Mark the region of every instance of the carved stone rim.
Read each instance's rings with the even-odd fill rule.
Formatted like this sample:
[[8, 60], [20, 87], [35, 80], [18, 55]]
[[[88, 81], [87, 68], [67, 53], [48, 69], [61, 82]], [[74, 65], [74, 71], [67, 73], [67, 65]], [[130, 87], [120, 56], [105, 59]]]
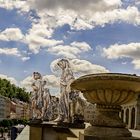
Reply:
[[131, 81], [140, 82], [140, 76], [136, 76], [135, 74], [130, 74], [116, 73], [99, 73], [95, 74], [91, 74], [82, 76], [74, 81], [71, 85], [71, 86], [75, 85], [75, 84], [83, 81], [92, 80], [124, 80]]
[[140, 76], [138, 76], [130, 74], [115, 73], [99, 73], [95, 74], [91, 74], [83, 76], [82, 76], [76, 80], [82, 80], [83, 81], [89, 79], [96, 79], [99, 80], [97, 79], [102, 80], [131, 80], [129, 81], [133, 80], [131, 81], [136, 81], [140, 82]]

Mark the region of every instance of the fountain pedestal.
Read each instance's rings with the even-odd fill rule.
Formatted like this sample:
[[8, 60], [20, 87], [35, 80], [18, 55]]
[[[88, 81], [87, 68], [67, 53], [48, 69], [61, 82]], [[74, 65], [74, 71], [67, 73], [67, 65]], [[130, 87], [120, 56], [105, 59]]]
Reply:
[[140, 77], [132, 75], [120, 74], [114, 74], [108, 73], [106, 74], [96, 74], [84, 76], [74, 81], [71, 85], [72, 88], [82, 91], [85, 98], [91, 103], [96, 103], [96, 109], [94, 117], [92, 121], [89, 123], [92, 125], [85, 129], [84, 134], [80, 134], [80, 140], [140, 140], [139, 138], [136, 138], [132, 137], [132, 133], [126, 128], [126, 126], [119, 117], [119, 113], [121, 110], [121, 105], [127, 103], [131, 102], [136, 99], [137, 96], [140, 91]]
[[92, 140], [90, 139], [97, 140], [95, 139], [104, 140], [132, 140], [132, 139], [136, 140], [140, 140], [140, 139], [132, 137], [132, 134], [128, 129], [127, 130], [125, 125], [119, 117], [119, 113], [121, 108], [120, 106], [98, 105], [97, 106], [95, 116], [91, 123], [92, 126], [90, 126], [84, 131], [84, 135], [80, 134], [82, 138], [79, 140]]

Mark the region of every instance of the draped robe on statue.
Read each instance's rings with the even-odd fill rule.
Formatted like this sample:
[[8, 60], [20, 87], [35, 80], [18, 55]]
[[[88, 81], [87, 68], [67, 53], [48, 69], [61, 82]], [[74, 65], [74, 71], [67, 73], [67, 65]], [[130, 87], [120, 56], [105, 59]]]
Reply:
[[71, 83], [74, 79], [73, 73], [72, 72], [70, 68], [70, 66], [68, 60], [64, 59], [61, 59], [58, 63], [58, 65], [61, 69], [62, 70], [62, 74], [60, 80], [60, 92], [59, 107], [59, 117], [55, 120], [58, 121], [63, 121], [68, 122], [69, 120], [70, 115], [69, 112], [70, 112], [69, 107], [69, 94], [71, 91], [70, 85]]
[[33, 114], [33, 118], [36, 119], [44, 119], [45, 114], [50, 102], [50, 95], [49, 90], [46, 85], [46, 81], [42, 80], [42, 77], [40, 73], [36, 72], [34, 72], [33, 75], [34, 80], [32, 84], [33, 92], [32, 102]]

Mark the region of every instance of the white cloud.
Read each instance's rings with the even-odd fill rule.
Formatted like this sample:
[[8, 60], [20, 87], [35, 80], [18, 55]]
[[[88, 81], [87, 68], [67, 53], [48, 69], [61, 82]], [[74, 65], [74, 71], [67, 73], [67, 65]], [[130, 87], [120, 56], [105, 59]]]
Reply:
[[31, 58], [27, 56], [25, 56], [17, 49], [19, 48], [0, 48], [0, 56], [2, 54], [3, 55], [12, 56], [19, 57], [23, 62], [28, 60]]
[[140, 59], [140, 54], [139, 56], [140, 52], [140, 43], [130, 43], [128, 44], [120, 44], [122, 45], [116, 44], [109, 46], [111, 47], [105, 48], [103, 49], [104, 55], [109, 59], [116, 59], [124, 57], [128, 57], [134, 59]]
[[[44, 9], [42, 10], [37, 10], [37, 13], [40, 18], [36, 19], [37, 21], [32, 23], [32, 27], [26, 35], [24, 36], [20, 30], [21, 29], [15, 28], [9, 28], [4, 31], [0, 33], [0, 39], [3, 40], [8, 40], [6, 41], [13, 40], [17, 41], [19, 40], [27, 44], [29, 48], [33, 53], [37, 53], [39, 52], [41, 48], [49, 48], [48, 51], [52, 53], [56, 54], [56, 50], [60, 50], [59, 54], [56, 55], [63, 56], [69, 56], [69, 58], [74, 58], [76, 57], [74, 56], [78, 54], [76, 46], [74, 49], [76, 48], [75, 53], [68, 53], [72, 51], [70, 47], [72, 45], [66, 46], [62, 45], [64, 41], [60, 40], [55, 40], [51, 38], [53, 34], [55, 29], [60, 26], [62, 26], [66, 24], [70, 25], [71, 29], [80, 30], [92, 29], [93, 28], [97, 26], [105, 26], [105, 24], [123, 21], [129, 23], [136, 25], [140, 25], [140, 13], [137, 7], [132, 6], [125, 9], [124, 10], [121, 6], [122, 4], [121, 0], [112, 0], [110, 3], [110, 0], [86, 0], [88, 1], [82, 0], [58, 0], [60, 1], [52, 0], [28, 0], [28, 2], [25, 1], [23, 2], [19, 0], [17, 5], [16, 1], [11, 2], [10, 4], [10, 0], [7, 0], [8, 9], [13, 8], [17, 8], [22, 9], [22, 7], [24, 7], [23, 9], [26, 9], [33, 8], [33, 6], [37, 7], [39, 9]], [[63, 52], [67, 49], [66, 53]], [[54, 46], [56, 47], [51, 47]]]
[[[86, 60], [74, 59], [70, 59], [72, 60], [69, 60], [71, 66], [72, 72], [73, 70], [74, 74], [78, 74], [78, 76], [85, 75], [85, 74], [100, 73], [105, 73], [110, 71], [108, 70], [104, 67], [99, 65], [93, 64], [90, 62]], [[58, 73], [59, 67], [58, 69], [57, 62], [60, 60], [58, 59], [57, 59], [53, 61], [50, 66], [53, 73], [54, 72], [55, 74]]]
[[76, 58], [79, 53], [81, 52], [78, 48], [69, 46], [58, 45], [60, 46], [56, 46], [48, 49], [48, 53], [49, 52], [56, 55], [61, 56], [68, 58]]
[[22, 40], [24, 36], [19, 28], [8, 28], [4, 30], [5, 31], [0, 32], [0, 40], [7, 41], [17, 41]]
[[21, 57], [22, 61], [26, 61], [30, 59], [30, 57], [22, 57], [22, 59]]
[[77, 11], [84, 12], [90, 10], [94, 11], [98, 11], [102, 10], [100, 11], [116, 8], [120, 6], [121, 6], [122, 3], [121, 0], [112, 0], [111, 2], [108, 0], [85, 0], [87, 1], [83, 0], [28, 0], [31, 5], [32, 5], [39, 9], [55, 9], [62, 8], [66, 10], [67, 9], [69, 9]]
[[[24, 43], [28, 45], [29, 49], [34, 53], [38, 53], [41, 48], [49, 47], [54, 46], [60, 44], [64, 43], [62, 42], [64, 41], [60, 40], [49, 39], [50, 36], [51, 38], [52, 30], [53, 29], [47, 29], [47, 26], [42, 26], [42, 24], [34, 24], [33, 22], [33, 25], [31, 29], [30, 29], [28, 34], [24, 35], [19, 28], [6, 28], [4, 31], [0, 32], [0, 40], [7, 41], [19, 41]], [[25, 60], [24, 57], [23, 60]]]
[[[0, 32], [0, 40], [7, 41], [19, 41], [24, 43], [27, 44], [30, 50], [35, 53], [38, 53], [41, 47], [43, 48], [44, 47], [49, 47], [54, 46], [60, 44], [64, 43], [62, 42], [64, 41], [60, 40], [49, 39], [50, 35], [51, 37], [52, 31], [51, 29], [47, 29], [47, 27], [46, 26], [42, 26], [42, 24], [34, 24], [33, 22], [33, 27], [30, 29], [28, 34], [24, 35], [22, 33], [20, 29], [18, 28], [6, 28], [4, 31]], [[14, 48], [11, 53], [13, 53], [13, 51], [18, 51], [16, 50], [18, 49]], [[25, 57], [23, 57], [22, 59], [24, 62], [25, 58]], [[9, 55], [9, 52], [7, 49], [8, 53]], [[6, 52], [5, 53], [6, 55]], [[26, 58], [27, 60], [27, 57]], [[29, 60], [29, 57], [28, 58]]]
[[[24, 5], [24, 9], [33, 8], [33, 6], [37, 7], [39, 9], [44, 9], [42, 10], [37, 10], [37, 13], [40, 18], [37, 19], [37, 22], [32, 22], [32, 27], [26, 35], [24, 36], [20, 30], [21, 29], [15, 28], [9, 28], [4, 31], [3, 30], [0, 34], [0, 40], [8, 40], [6, 41], [12, 40], [19, 41], [19, 40], [27, 44], [29, 48], [33, 53], [37, 53], [39, 52], [41, 48], [46, 48], [49, 52], [59, 56], [62, 56], [71, 58], [75, 58], [84, 50], [80, 50], [78, 47], [73, 45], [74, 44], [67, 45], [63, 45], [63, 41], [61, 40], [56, 40], [51, 38], [53, 34], [55, 29], [60, 26], [62, 26], [66, 24], [70, 25], [71, 29], [80, 30], [92, 29], [93, 28], [97, 26], [104, 26], [109, 23], [121, 22], [121, 21], [136, 25], [140, 25], [140, 13], [137, 7], [133, 6], [128, 6], [128, 7], [124, 9], [121, 7], [122, 3], [121, 0], [112, 0], [110, 3], [110, 0], [86, 0], [88, 1], [82, 0], [58, 0], [60, 1], [52, 0], [28, 0], [28, 2], [24, 1], [25, 2], [18, 1], [25, 4], [20, 4], [18, 5], [19, 9]], [[14, 4], [11, 4], [11, 8], [15, 8], [15, 5], [17, 4], [13, 2]], [[7, 0], [7, 4], [9, 8], [10, 7], [9, 0]], [[72, 49], [73, 46], [73, 51]]]
[[53, 30], [50, 28], [49, 27], [47, 21], [46, 23], [47, 19], [45, 21], [45, 17], [40, 19], [39, 20], [37, 23], [32, 22], [34, 23], [32, 23], [32, 27], [29, 31], [29, 34], [33, 34], [37, 36], [43, 37], [47, 37], [48, 38], [52, 36]]
[[46, 46], [46, 48], [54, 46], [58, 44], [62, 44], [64, 42], [61, 40], [48, 39], [40, 36], [37, 36], [33, 34], [30, 34], [26, 36], [26, 43], [27, 43], [29, 48], [32, 52], [36, 54], [37, 53], [39, 52], [41, 48], [45, 48]]
[[[37, 13], [40, 18], [38, 21], [38, 23], [34, 23], [34, 26], [42, 26], [42, 28], [46, 27], [45, 28], [44, 32], [47, 29], [46, 33], [50, 36], [53, 34], [55, 28], [62, 26], [66, 24], [70, 25], [70, 28], [76, 30], [84, 30], [91, 29], [97, 26], [104, 26], [107, 24], [112, 24], [116, 22], [124, 22], [129, 23], [135, 25], [140, 25], [140, 13], [137, 7], [133, 6], [128, 6], [128, 7], [124, 9], [122, 8], [108, 9], [104, 11], [102, 8], [102, 10], [100, 9], [99, 11], [94, 9], [95, 11], [92, 10], [88, 12], [80, 13], [77, 11], [70, 10], [61, 8], [53, 10], [48, 10], [38, 11]], [[104, 7], [104, 6], [105, 5], [101, 6]], [[40, 28], [39, 29], [40, 31]]]
[[92, 49], [91, 48], [86, 42], [74, 42], [69, 45], [60, 45], [48, 48], [48, 52], [52, 53], [56, 55], [61, 56], [68, 58], [77, 58], [79, 54], [84, 53], [82, 52], [86, 52]]
[[138, 5], [140, 5], [140, 0], [135, 0], [135, 4]]
[[28, 71], [26, 70], [23, 71], [24, 73], [28, 73]]
[[18, 85], [18, 83], [15, 78], [7, 76], [8, 75], [0, 74], [0, 78], [3, 79], [5, 79], [9, 81], [13, 84]]
[[[40, 18], [41, 19], [37, 19], [38, 22], [34, 24], [33, 31], [34, 32], [38, 32], [34, 34], [37, 34], [51, 36], [55, 28], [62, 26], [65, 24], [69, 24], [71, 28], [71, 29], [80, 30], [92, 29], [96, 26], [103, 26], [108, 23], [112, 23], [116, 22], [121, 21], [129, 23], [136, 25], [140, 25], [140, 13], [137, 7], [131, 5], [126, 8], [121, 7], [123, 1], [119, 0], [88, 0], [30, 0], [24, 1], [20, 0], [16, 1], [6, 0], [7, 2], [4, 1], [0, 2], [0, 7], [3, 7], [8, 9], [12, 9], [17, 8], [22, 11], [28, 11], [31, 9], [36, 9], [37, 13]], [[137, 4], [140, 0], [135, 0]]]
[[50, 87], [59, 87], [59, 77], [57, 77], [54, 75], [47, 75], [43, 76], [43, 79], [47, 81], [47, 85]]
[[37, 22], [39, 23], [32, 23], [32, 27], [29, 31], [28, 34], [26, 34], [24, 42], [28, 44], [29, 49], [34, 53], [38, 53], [39, 52], [41, 48], [46, 48], [54, 46], [60, 44], [64, 43], [63, 42], [62, 40], [57, 40], [49, 38], [51, 37], [53, 33], [53, 29], [49, 27], [48, 26], [48, 25], [44, 19], [41, 19]]
[[[121, 7], [122, 3], [121, 0], [114, 0], [110, 2], [110, 0], [94, 0], [96, 1], [90, 0], [74, 0], [68, 1], [70, 0], [58, 0], [60, 1], [52, 0], [42, 0], [40, 3], [40, 0], [32, 0], [32, 5], [35, 5], [37, 8], [42, 9], [46, 9], [42, 11], [40, 10], [37, 11], [41, 19], [40, 20], [44, 22], [49, 26], [47, 27], [56, 28], [65, 24], [69, 24], [71, 28], [71, 29], [80, 30], [92, 29], [96, 26], [104, 26], [105, 24], [112, 23], [120, 21], [126, 22], [131, 24], [138, 25], [140, 24], [140, 13], [137, 7], [133, 6], [129, 6], [125, 9]], [[53, 4], [52, 5], [52, 6], [49, 5]], [[80, 4], [75, 4], [78, 3]]]
[[16, 8], [17, 9], [21, 10], [23, 12], [28, 12], [30, 10], [30, 6], [26, 1], [20, 0], [0, 0], [0, 7], [3, 8], [8, 9], [6, 10], [11, 10]]
[[105, 48], [104, 47], [103, 52], [105, 56], [109, 59], [116, 59], [125, 57], [127, 58], [131, 58], [132, 60], [132, 64], [134, 64], [134, 68], [136, 69], [140, 69], [140, 54], [139, 56], [140, 52], [140, 43], [130, 43], [128, 44], [120, 44], [122, 45], [116, 44], [109, 46], [111, 47]]
[[74, 59], [70, 61], [72, 65], [73, 72], [78, 73], [76, 74], [82, 75], [96, 73], [105, 73], [110, 71], [108, 70], [104, 67], [99, 65], [93, 64], [90, 62], [86, 60]]
[[140, 69], [140, 59], [135, 59], [137, 60], [133, 60], [132, 63], [133, 65], [134, 63], [134, 68], [136, 69]]
[[92, 29], [94, 26], [87, 20], [85, 20], [81, 18], [77, 18], [76, 20], [75, 18], [75, 22], [74, 20], [71, 28], [77, 30], [81, 30]]
[[138, 9], [139, 8], [132, 6], [134, 7], [128, 7], [125, 9], [115, 9], [111, 11], [102, 12], [98, 12], [94, 14], [93, 15], [91, 19], [90, 19], [92, 23], [93, 21], [94, 25], [94, 26], [99, 25], [103, 26], [108, 23], [113, 23], [118, 21], [122, 21], [128, 23], [136, 25], [139, 25], [140, 23], [140, 13]]
[[20, 82], [20, 86], [23, 87], [28, 91], [32, 91], [32, 89], [31, 85], [33, 81], [33, 80], [32, 76], [29, 76], [27, 77], [23, 80]]
[[91, 49], [90, 45], [85, 42], [72, 42], [71, 45], [73, 47], [75, 47], [81, 50], [82, 51], [86, 51], [84, 52], [91, 50]]
[[16, 48], [0, 48], [0, 54], [10, 55], [20, 57], [21, 55], [18, 49]]

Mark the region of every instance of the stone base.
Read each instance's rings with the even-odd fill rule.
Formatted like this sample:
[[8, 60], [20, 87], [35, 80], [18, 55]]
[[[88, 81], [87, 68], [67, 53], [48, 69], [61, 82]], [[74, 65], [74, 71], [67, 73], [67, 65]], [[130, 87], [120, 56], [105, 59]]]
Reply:
[[104, 127], [94, 126], [90, 126], [88, 127], [84, 130], [84, 134], [88, 136], [95, 136], [106, 137], [110, 136], [108, 137], [131, 137], [132, 135], [132, 133], [126, 128], [122, 128], [108, 127]]
[[59, 122], [58, 121], [57, 126], [69, 128], [75, 128], [84, 129], [85, 128], [85, 124], [83, 123], [67, 123], [63, 122]]
[[140, 138], [138, 138], [132, 137], [132, 134], [128, 129], [124, 128], [107, 127], [92, 126], [87, 127], [84, 131], [84, 134], [81, 134], [80, 132], [79, 139], [80, 140], [140, 140]]
[[30, 140], [42, 140], [41, 135], [42, 137], [42, 129], [39, 125], [38, 127], [30, 126], [29, 139]]
[[140, 140], [140, 138], [130, 137], [114, 137], [108, 136], [104, 137], [100, 136], [91, 136], [85, 135], [81, 133], [79, 135], [79, 140]]
[[76, 138], [76, 135], [72, 133], [68, 127], [66, 127], [58, 126], [57, 123], [53, 122], [44, 122], [40, 124], [36, 124], [34, 123], [30, 124], [30, 138], [28, 139], [33, 140], [67, 140], [68, 137], [75, 138]]

